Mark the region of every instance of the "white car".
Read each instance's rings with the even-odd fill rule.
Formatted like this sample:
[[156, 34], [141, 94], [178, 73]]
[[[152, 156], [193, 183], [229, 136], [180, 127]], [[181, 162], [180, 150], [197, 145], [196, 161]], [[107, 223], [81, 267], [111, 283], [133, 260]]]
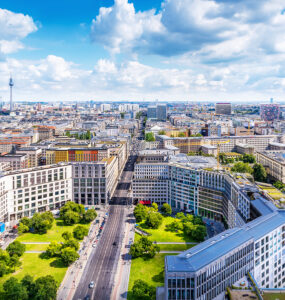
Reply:
[[89, 284], [89, 288], [92, 288], [93, 290], [94, 286], [95, 286], [93, 281], [92, 280]]

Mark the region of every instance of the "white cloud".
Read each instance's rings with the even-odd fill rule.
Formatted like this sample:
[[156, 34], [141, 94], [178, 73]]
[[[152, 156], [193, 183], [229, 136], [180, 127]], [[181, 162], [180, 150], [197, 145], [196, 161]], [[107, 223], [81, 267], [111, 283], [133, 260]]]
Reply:
[[37, 30], [37, 27], [30, 16], [19, 13], [14, 13], [8, 10], [0, 8], [0, 56], [6, 54], [12, 53], [18, 51], [24, 47], [20, 41], [28, 35], [33, 32]]

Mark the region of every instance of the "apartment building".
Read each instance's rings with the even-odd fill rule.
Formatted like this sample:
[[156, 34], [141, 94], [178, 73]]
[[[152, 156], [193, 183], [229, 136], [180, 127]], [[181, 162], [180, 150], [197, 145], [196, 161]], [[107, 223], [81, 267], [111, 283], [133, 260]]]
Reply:
[[272, 177], [272, 179], [281, 181], [281, 182], [285, 183], [285, 155], [284, 151], [264, 151], [262, 152], [257, 152], [256, 155], [257, 162], [262, 164], [265, 168], [267, 172], [268, 175]]
[[0, 162], [5, 162], [10, 164], [11, 170], [18, 170], [23, 169], [28, 167], [29, 163], [29, 158], [27, 154], [2, 154], [4, 155], [0, 155]]
[[28, 157], [28, 167], [38, 167], [40, 164], [41, 163], [42, 151], [40, 148], [34, 147], [22, 147], [16, 150], [16, 154], [26, 154]]

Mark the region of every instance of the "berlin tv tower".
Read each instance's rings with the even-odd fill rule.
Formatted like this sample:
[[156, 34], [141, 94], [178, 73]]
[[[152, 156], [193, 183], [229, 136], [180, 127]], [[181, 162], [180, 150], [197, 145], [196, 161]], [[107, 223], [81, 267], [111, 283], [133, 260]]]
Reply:
[[13, 110], [13, 104], [12, 93], [12, 89], [14, 85], [14, 83], [12, 78], [11, 76], [9, 81], [10, 91], [10, 112], [14, 111]]

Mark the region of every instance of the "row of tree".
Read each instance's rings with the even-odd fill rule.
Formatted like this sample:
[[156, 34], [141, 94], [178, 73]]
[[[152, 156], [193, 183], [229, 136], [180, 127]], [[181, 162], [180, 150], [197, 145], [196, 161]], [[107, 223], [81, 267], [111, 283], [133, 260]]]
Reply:
[[151, 207], [148, 207], [141, 204], [139, 204], [135, 207], [134, 212], [135, 217], [137, 222], [141, 222], [145, 220], [144, 225], [149, 228], [156, 229], [161, 225], [163, 220], [162, 216], [158, 211], [158, 205], [154, 202]]
[[14, 277], [12, 277], [5, 281], [3, 285], [3, 291], [0, 292], [0, 299], [19, 300], [55, 300], [56, 298], [58, 284], [54, 278], [50, 275], [44, 276], [39, 278], [35, 280], [31, 275], [25, 275], [21, 281], [20, 281]]
[[43, 234], [47, 232], [51, 228], [53, 224], [54, 218], [52, 213], [48, 211], [49, 212], [39, 213], [35, 213], [32, 218], [24, 217], [20, 220], [18, 228], [18, 233], [21, 234], [25, 232], [29, 232], [29, 231], [34, 233]]
[[73, 137], [80, 140], [91, 140], [92, 135], [91, 134], [90, 130], [86, 130], [88, 131], [85, 133], [80, 134], [76, 133], [74, 134], [70, 134], [70, 132], [68, 131], [66, 131], [65, 135], [69, 137]]
[[60, 216], [63, 221], [65, 225], [72, 225], [76, 224], [81, 223], [87, 224], [91, 222], [97, 217], [97, 212], [93, 209], [88, 209], [86, 212], [83, 205], [72, 202], [67, 202], [60, 210]]
[[203, 241], [207, 233], [206, 231], [206, 227], [201, 217], [188, 214], [185, 215], [185, 214], [181, 212], [176, 214], [176, 219], [171, 223], [167, 225], [166, 226], [166, 230], [174, 232], [182, 231], [185, 235], [197, 241]]
[[220, 153], [219, 156], [219, 161], [223, 164], [227, 164], [234, 163], [236, 161], [240, 161], [246, 163], [252, 164], [256, 162], [255, 156], [251, 154], [244, 154], [235, 158], [227, 157], [225, 153]]
[[265, 169], [262, 164], [255, 163], [252, 168], [249, 164], [250, 163], [239, 162], [235, 164], [234, 165], [231, 169], [232, 172], [243, 173], [247, 173], [252, 174], [255, 180], [256, 181], [265, 182], [267, 178], [267, 174]]
[[8, 274], [14, 272], [16, 268], [21, 266], [20, 258], [24, 253], [26, 248], [25, 245], [17, 241], [15, 241], [10, 244], [9, 245], [6, 250], [4, 250], [0, 249], [0, 277], [5, 276], [3, 275]]

